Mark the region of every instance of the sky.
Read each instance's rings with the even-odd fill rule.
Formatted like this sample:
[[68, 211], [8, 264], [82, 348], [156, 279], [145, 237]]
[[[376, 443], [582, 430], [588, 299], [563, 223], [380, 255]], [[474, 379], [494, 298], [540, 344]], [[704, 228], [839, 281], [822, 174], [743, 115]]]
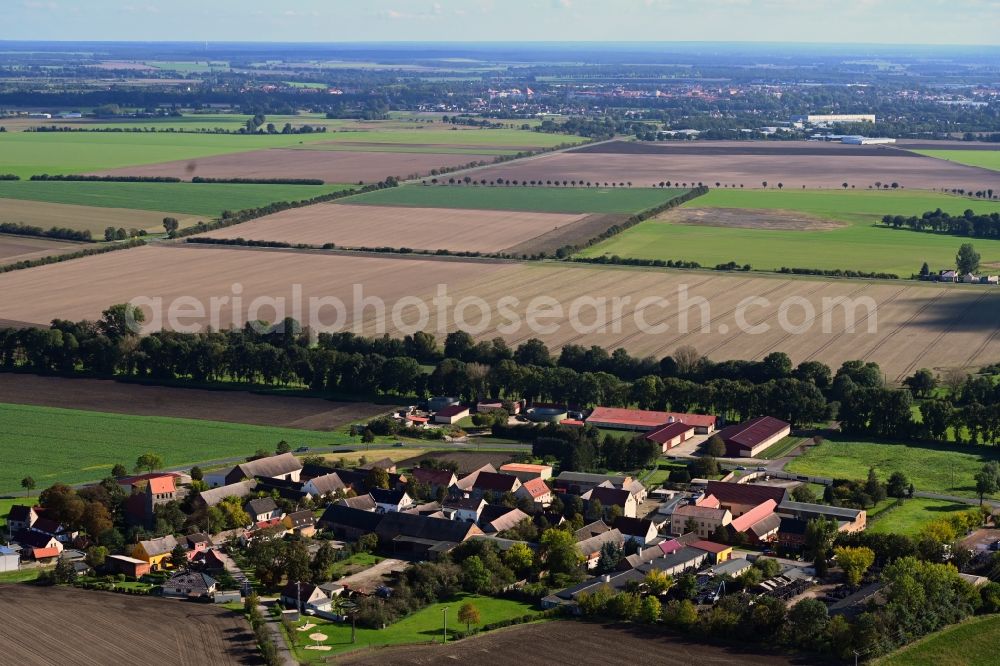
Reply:
[[0, 25], [0, 40], [325, 42], [406, 41], [726, 41], [838, 43], [1000, 45], [1000, 0], [2, 0], [5, 15]]

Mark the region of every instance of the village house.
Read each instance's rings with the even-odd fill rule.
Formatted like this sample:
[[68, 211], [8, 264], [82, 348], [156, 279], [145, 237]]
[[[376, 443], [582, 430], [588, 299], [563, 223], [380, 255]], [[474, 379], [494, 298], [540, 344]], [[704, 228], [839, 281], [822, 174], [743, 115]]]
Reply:
[[213, 598], [217, 585], [215, 579], [205, 573], [192, 571], [178, 571], [162, 584], [162, 596], [167, 597], [193, 599]]
[[631, 517], [620, 516], [614, 520], [613, 527], [616, 529], [625, 537], [626, 541], [632, 541], [636, 543], [640, 549], [644, 547], [657, 538], [658, 534], [655, 526], [650, 520]]
[[481, 514], [487, 503], [481, 498], [449, 498], [442, 503], [441, 508], [444, 515], [450, 519], [465, 522], [478, 523]]
[[331, 497], [347, 490], [347, 486], [336, 472], [332, 472], [311, 478], [303, 483], [302, 487], [302, 491], [314, 499], [325, 497]]
[[370, 471], [373, 469], [380, 469], [390, 474], [397, 474], [397, 467], [394, 461], [387, 457], [376, 461], [369, 462], [358, 467], [359, 470]]
[[781, 521], [780, 517], [774, 512], [778, 505], [773, 498], [766, 501], [733, 519], [727, 528], [731, 536], [742, 533], [748, 544], [759, 545], [776, 540]]
[[782, 518], [787, 517], [805, 521], [813, 519], [835, 519], [838, 524], [838, 531], [842, 533], [852, 533], [862, 531], [866, 528], [866, 522], [867, 514], [865, 510], [808, 503], [802, 503], [784, 499], [775, 509]]
[[755, 457], [790, 434], [790, 424], [769, 416], [761, 416], [741, 424], [726, 427], [718, 433], [726, 447], [726, 456], [731, 457]]
[[528, 515], [519, 509], [507, 507], [500, 505], [489, 505], [483, 508], [478, 524], [485, 534], [493, 534], [513, 528], [523, 521], [529, 519]]
[[353, 497], [339, 499], [336, 503], [337, 504], [364, 511], [375, 512], [378, 506], [374, 499], [370, 494], [366, 494]]
[[716, 481], [709, 481], [706, 490], [706, 497], [710, 496], [718, 501], [718, 506], [729, 510], [735, 519], [739, 517], [770, 499], [779, 505], [786, 500], [788, 493], [786, 488], [759, 484]]
[[576, 545], [577, 550], [582, 556], [584, 561], [583, 565], [588, 570], [596, 568], [598, 563], [603, 546], [607, 543], [613, 543], [621, 548], [624, 544], [625, 538], [617, 529], [613, 528], [586, 539], [578, 541]]
[[0, 573], [16, 571], [20, 569], [20, 553], [12, 547], [7, 545], [0, 545]]
[[295, 609], [304, 612], [311, 609], [315, 610], [329, 600], [329, 596], [316, 584], [302, 582], [289, 582], [283, 589], [279, 598], [280, 604], [286, 608]]
[[249, 497], [254, 491], [257, 485], [256, 480], [246, 480], [237, 483], [214, 487], [199, 493], [195, 503], [207, 508], [216, 506], [225, 499], [229, 497], [244, 498]]
[[729, 510], [722, 508], [713, 508], [709, 506], [701, 506], [688, 504], [675, 509], [671, 517], [671, 532], [676, 535], [680, 535], [690, 532], [695, 532], [699, 537], [710, 538], [717, 528], [726, 526], [732, 522], [732, 515]]
[[638, 509], [638, 502], [635, 496], [629, 491], [612, 487], [598, 486], [584, 493], [581, 498], [589, 506], [593, 501], [598, 501], [607, 516], [612, 506], [617, 506], [621, 511], [621, 515], [628, 517], [636, 517]]
[[414, 503], [411, 497], [404, 490], [388, 490], [377, 488], [372, 488], [369, 494], [376, 504], [376, 511], [384, 513], [394, 512], [398, 512], [409, 507]]
[[542, 478], [536, 477], [526, 480], [515, 492], [515, 497], [529, 499], [535, 504], [542, 507], [548, 506], [552, 500], [552, 491]]
[[417, 483], [425, 485], [429, 488], [432, 494], [438, 496], [442, 491], [447, 492], [449, 489], [457, 484], [457, 478], [455, 474], [449, 470], [436, 469], [425, 467], [417, 467], [412, 470], [409, 476]]
[[266, 477], [291, 481], [300, 481], [300, 475], [302, 468], [301, 462], [291, 452], [262, 458], [237, 465], [230, 470], [224, 477], [224, 484], [228, 485], [258, 477]]
[[464, 492], [469, 492], [476, 481], [480, 473], [497, 473], [496, 468], [489, 464], [487, 464], [471, 471], [467, 474], [458, 479], [454, 485], [457, 490]]
[[582, 495], [589, 490], [601, 485], [610, 485], [616, 488], [622, 488], [633, 483], [632, 477], [627, 475], [603, 474], [563, 471], [554, 480], [554, 486], [557, 492], [575, 495]]
[[146, 540], [141, 540], [133, 546], [131, 554], [135, 559], [141, 560], [147, 562], [150, 566], [151, 571], [158, 571], [166, 568], [166, 566], [170, 559], [171, 551], [179, 544], [173, 535], [168, 535], [163, 537]]
[[732, 555], [733, 549], [732, 545], [721, 544], [710, 541], [700, 540], [690, 544], [690, 547], [705, 551], [708, 555], [708, 559], [711, 564], [720, 564], [730, 559]]
[[313, 537], [316, 533], [316, 519], [312, 511], [307, 510], [303, 510], [284, 515], [282, 519], [282, 524], [287, 531], [303, 537]]
[[17, 505], [13, 505], [10, 509], [7, 516], [7, 526], [9, 534], [14, 535], [23, 530], [26, 530], [32, 527], [39, 517], [35, 507], [31, 506]]
[[432, 559], [451, 550], [460, 543], [474, 536], [483, 534], [482, 530], [474, 524], [463, 522], [396, 512], [385, 514], [375, 530], [383, 547], [399, 556]]
[[483, 497], [489, 494], [496, 496], [500, 496], [506, 493], [515, 493], [522, 485], [519, 479], [515, 476], [491, 472], [487, 472], [483, 471], [478, 473], [475, 480], [467, 491], [472, 497]]
[[23, 559], [33, 559], [37, 561], [43, 561], [55, 558], [64, 550], [63, 544], [53, 535], [31, 530], [21, 532], [18, 541], [22, 547], [21, 555]]
[[371, 511], [363, 510], [340, 504], [331, 504], [326, 508], [319, 521], [318, 526], [331, 532], [336, 538], [345, 540], [354, 541], [366, 534], [374, 533], [376, 529], [386, 514], [382, 514]]
[[207, 534], [201, 533], [194, 533], [184, 536], [181, 540], [182, 545], [188, 550], [187, 557], [189, 561], [209, 549], [212, 545], [211, 539]]
[[282, 518], [283, 513], [273, 498], [267, 497], [249, 500], [246, 504], [244, 508], [253, 523], [262, 523]]

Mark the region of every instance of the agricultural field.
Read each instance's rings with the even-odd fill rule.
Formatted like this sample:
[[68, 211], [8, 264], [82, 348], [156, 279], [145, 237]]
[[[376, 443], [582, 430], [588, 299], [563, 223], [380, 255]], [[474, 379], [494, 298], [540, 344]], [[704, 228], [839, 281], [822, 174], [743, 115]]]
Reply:
[[686, 192], [686, 190], [665, 188], [575, 188], [500, 186], [412, 186], [380, 190], [352, 197], [344, 202], [350, 204], [385, 205], [420, 207], [528, 211], [551, 213], [579, 213], [634, 214], [661, 204]]
[[[980, 214], [1000, 211], [1000, 202], [978, 201], [946, 194], [921, 191], [777, 191], [712, 189], [706, 194], [581, 252], [582, 257], [609, 255], [647, 259], [689, 259], [708, 266], [735, 261], [762, 270], [774, 270], [783, 266], [895, 273], [905, 278], [918, 271], [925, 260], [933, 269], [953, 267], [956, 250], [966, 239], [948, 235], [889, 228], [876, 224], [885, 214], [915, 216], [938, 208], [957, 215], [969, 208]], [[1000, 240], [973, 239], [985, 265], [1000, 264]]]
[[875, 533], [890, 533], [901, 534], [913, 537], [917, 536], [927, 524], [955, 513], [963, 512], [973, 508], [967, 504], [947, 501], [921, 498], [905, 499], [902, 506], [894, 508], [889, 508], [878, 514], [877, 518], [870, 518], [868, 522], [867, 531]]
[[[328, 183], [361, 182], [369, 183], [381, 181], [391, 176], [401, 179], [427, 174], [436, 169], [460, 167], [472, 162], [493, 160], [494, 156], [487, 154], [455, 154], [372, 151], [295, 150], [286, 147], [257, 150], [235, 154], [219, 154], [197, 158], [183, 158], [170, 161], [148, 161], [143, 165], [98, 170], [99, 175], [162, 176], [189, 179], [194, 176], [210, 178], [308, 178], [321, 179]], [[219, 135], [224, 138], [245, 139], [254, 137]], [[188, 134], [172, 136], [212, 136], [208, 135]], [[313, 134], [308, 137], [325, 136]]]
[[[465, 625], [457, 620], [458, 608], [467, 601], [475, 604], [480, 612], [482, 624], [520, 617], [533, 611], [532, 605], [525, 602], [474, 595], [462, 594], [447, 602], [432, 604], [381, 630], [357, 628], [357, 644], [351, 644], [351, 626], [347, 623], [334, 623], [315, 618], [305, 618], [296, 623], [291, 637], [296, 656], [302, 661], [308, 663], [324, 662], [326, 656], [359, 648], [414, 643], [426, 643], [443, 634], [443, 609], [447, 607], [450, 611], [448, 618], [448, 631], [465, 631]], [[322, 641], [313, 641], [308, 636], [319, 632], [327, 637]], [[311, 645], [323, 645], [332, 648], [325, 651], [306, 649]], [[304, 631], [297, 630], [306, 623], [317, 625]]]
[[[222, 134], [65, 132], [46, 133], [6, 132], [0, 134], [0, 152], [3, 156], [3, 172], [15, 174], [25, 178], [38, 174], [70, 174], [103, 171], [176, 160], [182, 161], [185, 166], [192, 161], [212, 156], [249, 152], [269, 148], [286, 147], [316, 140], [323, 134], [293, 135], [256, 135], [250, 136]], [[330, 182], [345, 182], [344, 178], [323, 178]], [[279, 172], [266, 177], [283, 177]], [[128, 175], [146, 175], [140, 172]], [[198, 173], [189, 175], [210, 175]]]
[[[564, 654], [568, 646], [573, 646], [572, 663], [578, 666], [604, 666], [609, 663], [634, 664], [656, 663], [665, 666], [687, 666], [691, 664], [739, 664], [749, 666], [784, 666], [807, 662], [791, 657], [747, 651], [737, 646], [723, 647], [688, 641], [679, 637], [662, 634], [651, 635], [632, 625], [569, 621], [551, 621], [521, 625], [489, 632], [445, 645], [417, 645], [383, 649], [352, 654], [349, 663], [359, 666], [397, 666], [417, 664], [477, 662], [500, 666], [541, 666], [552, 663], [552, 655]], [[425, 643], [434, 639], [432, 634], [420, 640]]]
[[72, 253], [86, 248], [88, 244], [40, 237], [0, 234], [0, 264], [6, 265], [19, 261], [39, 258], [52, 255]]
[[[794, 363], [814, 359], [836, 367], [846, 359], [878, 361], [890, 381], [900, 380], [919, 368], [975, 367], [1000, 357], [1000, 293], [992, 289], [899, 282], [838, 281], [700, 271], [663, 271], [601, 266], [502, 263], [418, 258], [343, 256], [312, 252], [184, 245], [143, 247], [0, 275], [0, 310], [8, 320], [46, 324], [53, 318], [95, 319], [110, 305], [138, 297], [163, 298], [164, 308], [180, 295], [198, 298], [206, 310], [175, 320], [174, 325], [214, 322], [215, 328], [239, 327], [247, 318], [277, 320], [273, 304], [254, 302], [259, 295], [272, 298], [313, 328], [356, 331], [368, 334], [403, 334], [422, 328], [442, 339], [463, 320], [479, 340], [502, 336], [513, 346], [537, 336], [555, 350], [566, 344], [596, 344], [610, 350], [623, 347], [635, 354], [663, 357], [685, 344], [714, 359], [758, 359], [777, 349], [788, 353]], [[476, 308], [445, 308], [443, 320], [430, 302], [442, 284], [455, 305], [468, 296], [486, 301], [485, 319]], [[344, 314], [331, 305], [317, 311], [311, 322], [307, 306], [314, 295], [340, 299]], [[209, 299], [231, 296], [235, 282], [242, 286], [242, 307], [234, 313], [232, 302], [211, 304]], [[355, 283], [364, 297], [381, 296], [384, 309], [356, 301]], [[836, 298], [860, 299], [851, 309], [854, 324]], [[536, 314], [550, 309], [539, 297], [558, 298], [554, 316]], [[427, 303], [426, 320], [412, 300], [400, 301], [406, 295]], [[620, 313], [610, 310], [615, 297], [622, 299]], [[149, 319], [149, 329], [165, 325], [164, 320]], [[503, 297], [515, 297], [517, 303], [501, 302]], [[747, 297], [763, 299], [747, 306]], [[651, 296], [668, 299], [650, 304]], [[601, 298], [605, 315], [598, 320]]]
[[875, 662], [879, 666], [991, 666], [997, 662], [996, 645], [1000, 635], [1000, 615], [987, 615], [971, 618], [964, 622], [934, 633], [919, 641]]
[[[895, 471], [902, 471], [918, 490], [972, 498], [976, 497], [974, 476], [987, 461], [1000, 460], [1000, 454], [991, 447], [981, 446], [947, 446], [943, 445], [882, 443], [828, 440], [817, 446], [810, 447], [800, 456], [793, 459], [786, 467], [786, 471], [805, 475], [864, 480], [870, 467], [875, 468], [880, 478], [885, 479]], [[897, 519], [886, 516], [892, 523]]]
[[[352, 467], [363, 465], [362, 459], [369, 462], [387, 458], [397, 463], [414, 456], [421, 456], [427, 453], [428, 448], [402, 448], [398, 447], [382, 448], [377, 447], [369, 449], [366, 445], [358, 444], [359, 450], [351, 452], [337, 452], [322, 454], [325, 459], [336, 464], [337, 466]], [[413, 440], [419, 444], [420, 440]]]
[[841, 189], [844, 181], [862, 191], [877, 182], [898, 184], [907, 189], [999, 189], [1000, 179], [995, 172], [930, 158], [895, 148], [880, 146], [849, 146], [841, 144], [809, 142], [786, 142], [706, 141], [657, 144], [618, 141], [602, 143], [540, 157], [529, 161], [500, 164], [477, 172], [479, 178], [515, 180], [551, 179], [601, 182], [631, 182], [639, 188], [667, 181], [689, 185], [701, 182], [709, 186], [760, 189], [765, 181], [772, 187], [782, 182], [784, 189]]
[[[964, 165], [988, 169], [994, 171], [1000, 171], [1000, 150], [915, 150], [914, 152], [934, 158]], [[1000, 191], [1000, 186], [994, 188]]]
[[21, 478], [32, 476], [40, 487], [46, 487], [57, 481], [73, 484], [97, 480], [107, 475], [116, 463], [131, 465], [141, 453], [159, 452], [168, 467], [227, 458], [244, 458], [260, 448], [272, 450], [279, 441], [285, 440], [295, 448], [303, 445], [313, 447], [351, 444], [353, 440], [345, 432], [318, 432], [296, 429], [245, 425], [213, 421], [118, 414], [11, 404], [0, 404], [0, 458], [6, 462], [0, 469], [0, 493], [17, 493]]
[[[75, 205], [16, 199], [0, 198], [0, 222], [17, 222], [47, 229], [57, 227], [91, 231], [93, 240], [103, 240], [104, 230], [108, 227], [131, 229], [144, 229], [148, 231], [163, 231], [162, 221], [164, 217], [173, 217], [178, 220], [182, 227], [197, 222], [197, 217], [175, 212]], [[37, 239], [53, 242], [48, 239]]]
[[56, 377], [26, 374], [0, 373], [0, 403], [8, 403], [139, 416], [158, 416], [317, 431], [330, 431], [389, 412], [394, 407], [364, 402], [339, 402], [317, 398], [258, 393], [238, 390], [213, 390], [149, 385], [101, 379]]
[[282, 212], [246, 223], [209, 232], [205, 237], [231, 239], [239, 238], [316, 245], [334, 243], [339, 247], [406, 247], [425, 250], [445, 249], [452, 251], [498, 252], [555, 230], [569, 234], [573, 227], [586, 228], [586, 215], [506, 211], [429, 208], [409, 208], [393, 206], [355, 206], [330, 203], [310, 206]]
[[0, 181], [0, 222], [8, 219], [8, 205], [17, 200], [24, 200], [68, 205], [118, 209], [134, 209], [146, 211], [170, 211], [183, 215], [216, 216], [223, 211], [257, 207], [278, 201], [294, 201], [303, 200], [350, 187], [349, 185], [283, 185], [259, 184], [172, 183], [49, 181]]
[[[155, 654], [158, 660], [183, 666], [192, 666], [205, 663], [206, 655], [212, 655], [210, 662], [224, 666], [261, 663], [252, 631], [246, 621], [240, 614], [209, 604], [200, 604], [85, 590], [62, 586], [0, 585], [0, 612], [4, 617], [4, 630], [0, 635], [0, 650], [6, 662], [32, 666], [46, 666], [53, 663], [92, 664], [109, 663], [142, 663]], [[30, 634], [33, 638], [28, 643], [20, 638]], [[34, 609], [30, 614], [22, 611], [27, 607]]]

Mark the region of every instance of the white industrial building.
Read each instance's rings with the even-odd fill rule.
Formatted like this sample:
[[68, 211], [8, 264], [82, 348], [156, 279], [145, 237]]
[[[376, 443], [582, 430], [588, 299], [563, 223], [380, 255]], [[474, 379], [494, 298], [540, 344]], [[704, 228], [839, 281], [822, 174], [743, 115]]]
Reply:
[[877, 121], [874, 114], [807, 114], [809, 115], [793, 116], [792, 122], [815, 124], [844, 123], [856, 123], [869, 122], [873, 124]]
[[882, 137], [845, 136], [844, 136], [841, 139], [841, 143], [845, 144], [860, 145], [871, 145], [892, 144], [896, 144], [896, 139], [892, 138]]

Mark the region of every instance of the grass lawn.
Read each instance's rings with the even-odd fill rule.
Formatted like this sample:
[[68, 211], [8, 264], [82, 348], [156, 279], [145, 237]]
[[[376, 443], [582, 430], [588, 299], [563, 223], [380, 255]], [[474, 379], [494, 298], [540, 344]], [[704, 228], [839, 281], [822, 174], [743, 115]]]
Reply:
[[975, 508], [969, 505], [941, 500], [918, 498], [904, 499], [903, 505], [897, 508], [890, 508], [895, 501], [890, 501], [885, 509], [876, 513], [877, 519], [869, 520], [867, 531], [877, 533], [892, 533], [910, 536], [915, 536], [929, 523], [953, 513], [966, 511]]
[[[844, 226], [829, 230], [770, 230], [675, 223], [663, 220], [648, 220], [616, 236], [583, 251], [580, 256], [591, 257], [605, 255], [651, 259], [674, 259], [693, 260], [707, 266], [734, 261], [761, 270], [772, 270], [784, 266], [795, 267], [893, 272], [906, 277], [919, 271], [922, 262], [927, 261], [933, 270], [954, 265], [955, 253], [964, 240], [959, 237], [888, 228], [875, 224], [884, 215], [918, 215], [938, 208], [956, 215], [969, 208], [979, 213], [1000, 212], [1000, 203], [974, 200], [946, 194], [921, 191], [746, 191], [714, 190], [685, 204], [684, 208], [710, 209], [715, 208], [793, 211], [828, 220], [839, 220]], [[1000, 262], [1000, 240], [974, 239], [984, 263]]]
[[123, 132], [119, 133], [84, 132], [8, 132], [0, 134], [0, 153], [3, 157], [2, 173], [14, 173], [24, 178], [37, 174], [69, 174], [170, 161], [192, 159], [218, 155], [245, 152], [267, 148], [288, 147], [323, 139], [327, 134], [251, 135]]
[[[432, 604], [381, 630], [358, 628], [356, 645], [351, 643], [351, 624], [334, 623], [315, 618], [303, 618], [296, 626], [310, 623], [318, 625], [306, 631], [292, 630], [295, 654], [299, 660], [310, 663], [323, 662], [326, 656], [355, 649], [378, 646], [441, 641], [443, 626], [443, 609], [448, 607], [447, 624], [449, 632], [464, 631], [467, 627], [457, 619], [459, 608], [468, 600], [480, 610], [481, 624], [485, 624], [522, 616], [534, 611], [530, 604], [518, 601], [463, 594], [447, 602]], [[304, 647], [316, 644], [331, 646], [329, 651], [308, 650]], [[323, 633], [328, 638], [318, 643], [309, 639], [309, 634]]]
[[39, 201], [52, 203], [173, 212], [194, 215], [217, 216], [223, 211], [263, 206], [272, 202], [304, 200], [330, 192], [345, 189], [350, 185], [287, 185], [159, 183], [31, 181], [0, 181], [0, 198]]
[[369, 568], [382, 561], [385, 558], [368, 553], [361, 552], [356, 553], [345, 559], [336, 562], [331, 570], [331, 579], [336, 580], [344, 576], [354, 574]]
[[1000, 453], [990, 446], [958, 446], [841, 441], [829, 439], [817, 446], [810, 447], [804, 454], [793, 459], [786, 467], [786, 471], [808, 475], [862, 480], [866, 478], [869, 467], [873, 466], [884, 481], [893, 471], [902, 471], [918, 490], [943, 493], [959, 496], [976, 497], [973, 475], [987, 462], [1000, 459]]
[[991, 666], [997, 663], [996, 645], [1000, 637], [1000, 615], [988, 615], [969, 619], [963, 623], [946, 628], [892, 654], [875, 662], [880, 666]]
[[34, 581], [38, 576], [39, 572], [45, 570], [41, 568], [34, 568], [21, 569], [17, 571], [4, 572], [0, 573], [0, 584], [29, 582]]
[[21, 496], [13, 498], [0, 498], [0, 530], [6, 527], [6, 520], [11, 508], [16, 505], [33, 506], [37, 501], [37, 496], [25, 498]]
[[933, 150], [921, 150], [911, 151], [932, 157], [966, 165], [1000, 171], [1000, 149], [996, 150]]
[[756, 457], [763, 459], [771, 460], [783, 457], [805, 440], [800, 436], [789, 436], [784, 438], [770, 447], [762, 454]]
[[632, 214], [651, 208], [683, 193], [682, 189], [636, 188], [607, 189], [601, 188], [573, 188], [502, 186], [498, 187], [480, 186], [431, 186], [413, 185], [376, 191], [343, 200], [352, 204], [397, 205], [402, 206], [455, 208], [564, 213]]
[[355, 444], [346, 432], [322, 432], [189, 419], [138, 416], [0, 403], [0, 493], [17, 494], [22, 477], [31, 475], [42, 489], [57, 481], [73, 484], [102, 479], [117, 462], [130, 467], [138, 456], [147, 451], [162, 455], [168, 467], [211, 460], [252, 455], [257, 448], [272, 450], [283, 438], [294, 448], [304, 445], [312, 447]]

